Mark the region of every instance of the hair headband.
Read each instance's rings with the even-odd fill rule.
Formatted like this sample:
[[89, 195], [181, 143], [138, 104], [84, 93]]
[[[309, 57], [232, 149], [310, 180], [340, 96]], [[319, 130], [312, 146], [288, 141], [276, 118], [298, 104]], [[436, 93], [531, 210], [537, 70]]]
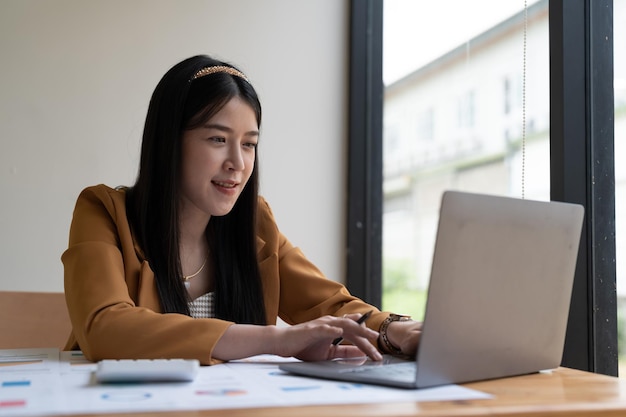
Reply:
[[192, 80], [216, 73], [226, 73], [241, 78], [246, 81], [249, 82], [246, 76], [241, 72], [234, 68], [227, 66], [212, 66], [203, 68], [197, 71], [191, 79]]

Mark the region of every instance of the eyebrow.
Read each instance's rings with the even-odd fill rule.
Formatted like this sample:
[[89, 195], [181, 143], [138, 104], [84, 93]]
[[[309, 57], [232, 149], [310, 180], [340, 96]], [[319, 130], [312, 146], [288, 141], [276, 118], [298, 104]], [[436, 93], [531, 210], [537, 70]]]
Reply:
[[[213, 124], [205, 124], [203, 127], [207, 129], [214, 129], [229, 133], [231, 133], [234, 131], [230, 127], [219, 124], [211, 123]], [[260, 134], [258, 130], [252, 130], [254, 131], [249, 131], [243, 134], [246, 136], [259, 136]]]

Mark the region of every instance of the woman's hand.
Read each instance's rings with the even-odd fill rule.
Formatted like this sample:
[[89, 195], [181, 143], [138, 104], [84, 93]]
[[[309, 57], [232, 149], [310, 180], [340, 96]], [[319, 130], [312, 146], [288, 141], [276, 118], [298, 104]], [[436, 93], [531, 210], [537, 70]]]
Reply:
[[394, 321], [389, 324], [387, 330], [387, 336], [391, 344], [401, 350], [404, 355], [413, 356], [416, 354], [422, 331], [422, 322], [408, 320], [406, 321]]
[[[307, 322], [280, 329], [277, 341], [276, 351], [279, 355], [287, 357], [292, 356], [305, 361], [310, 361], [357, 357], [366, 355], [375, 360], [381, 360], [382, 356], [372, 343], [376, 341], [379, 333], [355, 322], [362, 314], [350, 314], [343, 317], [326, 316]], [[339, 337], [353, 344], [342, 344], [334, 345], [333, 341]]]
[[[227, 361], [262, 354], [274, 354], [286, 357], [295, 357], [304, 361], [325, 360], [339, 358], [350, 358], [367, 356], [374, 360], [381, 360], [382, 356], [375, 347], [375, 343], [378, 337], [379, 333], [355, 322], [360, 318], [362, 314], [349, 314], [342, 317], [326, 316], [296, 325], [284, 327], [240, 324], [233, 324], [226, 330], [214, 347], [212, 354], [214, 358]], [[333, 341], [339, 337], [353, 344], [340, 344], [334, 345]]]

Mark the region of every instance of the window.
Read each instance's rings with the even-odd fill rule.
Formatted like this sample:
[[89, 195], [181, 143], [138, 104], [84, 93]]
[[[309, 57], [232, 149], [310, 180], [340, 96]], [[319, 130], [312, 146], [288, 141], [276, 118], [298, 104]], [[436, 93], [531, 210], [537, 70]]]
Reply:
[[[412, 217], [413, 236], [426, 236], [432, 247], [434, 235], [421, 220], [433, 215], [442, 187], [483, 190], [480, 178], [485, 171], [494, 180], [489, 185], [489, 192], [539, 199], [544, 197], [583, 204], [587, 211], [575, 281], [563, 363], [567, 366], [616, 375], [617, 343], [615, 284], [614, 198], [613, 107], [612, 25], [613, 7], [612, 0], [542, 0], [528, 3], [527, 47], [538, 45], [527, 56], [526, 72], [520, 80], [527, 83], [525, 100], [527, 113], [521, 118], [515, 115], [515, 69], [479, 64], [497, 56], [511, 56], [509, 62], [519, 58], [521, 48], [503, 42], [498, 54], [488, 54], [489, 48], [479, 48], [487, 29], [469, 36], [470, 42], [432, 56], [410, 73], [411, 81], [400, 75], [394, 80], [383, 79], [382, 23], [383, 5], [381, 0], [353, 0], [350, 94], [349, 196], [347, 281], [351, 291], [370, 302], [383, 306], [383, 254], [388, 232], [383, 225], [406, 221], [406, 213], [399, 217], [399, 210], [383, 211], [385, 197], [391, 206], [403, 206], [392, 199], [389, 190], [420, 186], [414, 198], [408, 198], [404, 189], [404, 211], [420, 208], [422, 217]], [[428, 91], [429, 75], [449, 74], [439, 79], [449, 87], [433, 105], [435, 142], [439, 141], [441, 126], [454, 125], [458, 91], [473, 91], [475, 141], [461, 141], [470, 148], [453, 154], [462, 156], [465, 162], [426, 180], [409, 172], [396, 172], [396, 178], [388, 178], [382, 159], [383, 109], [381, 97], [388, 96], [394, 85], [403, 87], [420, 82], [424, 96]], [[438, 25], [436, 33], [445, 33], [442, 22], [460, 32], [449, 12], [439, 19], [425, 13], [427, 6], [449, 2], [417, 2], [420, 14], [405, 13], [410, 20], [425, 15]], [[502, 81], [510, 75], [510, 117], [494, 118], [503, 114]], [[425, 50], [433, 43], [432, 36], [413, 40], [410, 51]], [[514, 14], [491, 27], [492, 35], [511, 25], [521, 14]], [[549, 56], [549, 65], [535, 73], [536, 57]], [[547, 13], [549, 25], [536, 25], [540, 8]], [[465, 13], [457, 8], [454, 15], [473, 16], [468, 21], [478, 21], [477, 13]], [[463, 66], [468, 73], [464, 78], [453, 71]], [[480, 0], [458, 3], [476, 8]], [[520, 160], [533, 167], [524, 174]], [[480, 72], [489, 72], [494, 76], [484, 80]], [[414, 282], [410, 282], [409, 290], [419, 294]], [[411, 243], [418, 248], [420, 239], [410, 238]], [[535, 36], [546, 36], [544, 42], [535, 42]], [[454, 143], [453, 136], [446, 136], [445, 144]], [[519, 141], [525, 137], [525, 148]], [[540, 178], [535, 185], [534, 174]]]
[[475, 106], [474, 99], [474, 91], [468, 91], [459, 98], [458, 103], [458, 127], [462, 129], [468, 129], [474, 127], [474, 110]]
[[[545, 47], [548, 42], [548, 2], [544, 1], [530, 5], [526, 19], [523, 2], [503, 2], [499, 0], [443, 0], [436, 2], [406, 0], [385, 0], [384, 7], [383, 71], [385, 86], [383, 125], [383, 138], [388, 137], [387, 130], [397, 129], [403, 147], [392, 154], [383, 153], [383, 240], [382, 307], [386, 310], [408, 313], [420, 319], [424, 308], [407, 302], [413, 298], [424, 300], [428, 284], [441, 193], [448, 189], [454, 189], [515, 196], [521, 196], [522, 184], [538, 199], [549, 200], [549, 107], [541, 106], [528, 112], [545, 123], [534, 137], [523, 138], [524, 111], [522, 104], [522, 73], [529, 81], [524, 95], [536, 101], [548, 101], [549, 56]], [[483, 10], [480, 17], [449, 22], [454, 26], [453, 37], [448, 39], [440, 27], [436, 39], [429, 39], [429, 56], [419, 59], [421, 48], [412, 47], [429, 34], [414, 30], [431, 21], [442, 22], [451, 19], [449, 10], [454, 9], [461, 16], [475, 8]], [[408, 179], [403, 198], [410, 202], [400, 215], [396, 209], [398, 196], [386, 183], [397, 183], [399, 177]], [[417, 108], [418, 141], [401, 138], [409, 130], [401, 124], [411, 122], [401, 116], [410, 113]], [[416, 56], [414, 65], [401, 72], [397, 69], [406, 58], [407, 51]], [[401, 25], [406, 16], [422, 20], [413, 25]], [[522, 167], [532, 158], [533, 173], [529, 176]], [[524, 67], [524, 48], [533, 59]], [[501, 111], [503, 78], [504, 86], [505, 113]], [[394, 155], [403, 155], [404, 163], [400, 164]], [[388, 120], [398, 121], [393, 127], [386, 124]], [[385, 54], [385, 46], [392, 50]]]
[[511, 113], [512, 103], [512, 90], [511, 81], [508, 77], [504, 79], [504, 113], [507, 114]]
[[[504, 79], [504, 113], [507, 115], [512, 113], [522, 107], [522, 98], [523, 82], [519, 75], [515, 77], [508, 75]], [[539, 47], [539, 44], [535, 44], [534, 47]]]

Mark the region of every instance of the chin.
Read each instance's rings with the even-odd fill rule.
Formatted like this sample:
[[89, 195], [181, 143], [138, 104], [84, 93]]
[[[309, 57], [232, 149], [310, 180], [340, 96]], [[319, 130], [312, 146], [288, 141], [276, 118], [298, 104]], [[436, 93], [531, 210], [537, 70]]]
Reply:
[[232, 210], [234, 206], [231, 206], [227, 208], [219, 208], [211, 212], [211, 216], [219, 217], [224, 216], [230, 213]]

